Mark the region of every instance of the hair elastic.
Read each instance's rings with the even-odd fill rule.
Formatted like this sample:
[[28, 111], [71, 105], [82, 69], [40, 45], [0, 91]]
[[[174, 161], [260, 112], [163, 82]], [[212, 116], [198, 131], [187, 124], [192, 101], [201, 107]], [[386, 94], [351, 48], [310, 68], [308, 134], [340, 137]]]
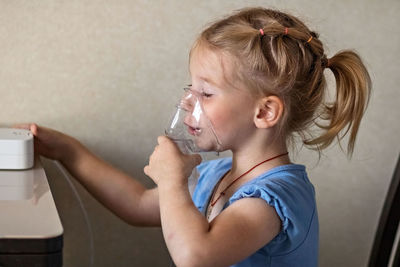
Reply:
[[311, 37], [307, 40], [307, 43], [310, 43], [313, 38], [313, 36], [309, 36]]
[[262, 36], [264, 35], [264, 32], [262, 28], [259, 29], [259, 30]]
[[284, 34], [287, 35], [288, 33], [288, 28], [286, 26], [285, 29]]
[[324, 68], [329, 68], [330, 66], [330, 62], [329, 58], [325, 57], [327, 56], [325, 54], [321, 59], [321, 66]]

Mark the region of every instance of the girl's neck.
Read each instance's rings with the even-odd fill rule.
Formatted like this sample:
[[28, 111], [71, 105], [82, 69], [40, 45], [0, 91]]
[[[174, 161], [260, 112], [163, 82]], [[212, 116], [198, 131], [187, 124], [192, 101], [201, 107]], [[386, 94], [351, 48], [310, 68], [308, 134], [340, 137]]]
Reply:
[[[254, 146], [249, 145], [245, 148], [238, 150], [232, 150], [232, 167], [230, 172], [230, 176], [235, 176], [240, 174], [246, 171], [252, 167], [256, 164], [287, 152], [287, 148], [285, 142], [275, 142], [271, 144], [254, 144]], [[272, 160], [265, 163], [259, 166], [253, 170], [249, 176], [251, 177], [255, 177], [275, 167], [291, 163], [288, 155], [285, 155]]]

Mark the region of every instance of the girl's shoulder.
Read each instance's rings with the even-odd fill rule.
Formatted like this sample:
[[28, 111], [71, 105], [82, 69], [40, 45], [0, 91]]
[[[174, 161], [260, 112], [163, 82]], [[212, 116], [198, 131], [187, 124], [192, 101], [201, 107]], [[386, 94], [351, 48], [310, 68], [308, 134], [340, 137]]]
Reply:
[[231, 197], [224, 208], [226, 208], [235, 202], [243, 198], [260, 198], [275, 209], [282, 222], [282, 231], [271, 243], [269, 247], [270, 252], [277, 253], [281, 250], [290, 251], [299, 246], [307, 237], [310, 229], [314, 234], [317, 233], [317, 216], [314, 185], [308, 179], [305, 166], [297, 164], [290, 164], [277, 167], [270, 170], [240, 187]]
[[[296, 164], [288, 164], [273, 168], [241, 186], [232, 196], [229, 202], [230, 204], [239, 199], [245, 197], [259, 197], [264, 198], [267, 202], [276, 201], [283, 203], [289, 202], [290, 204], [295, 199], [307, 202], [314, 202], [315, 200], [315, 191], [313, 186], [309, 179], [304, 165]], [[306, 203], [306, 207], [311, 203]], [[295, 201], [296, 205], [300, 204]]]

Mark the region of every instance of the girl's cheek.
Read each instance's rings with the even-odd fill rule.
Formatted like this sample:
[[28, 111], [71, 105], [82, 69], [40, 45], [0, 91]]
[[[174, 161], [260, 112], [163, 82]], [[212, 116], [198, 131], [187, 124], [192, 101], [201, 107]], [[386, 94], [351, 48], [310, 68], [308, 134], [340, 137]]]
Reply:
[[230, 129], [233, 120], [230, 116], [229, 112], [223, 111], [225, 110], [220, 110], [220, 112], [215, 112], [211, 118], [210, 119], [212, 125], [219, 139], [223, 139], [224, 135], [224, 134], [228, 133], [233, 129]]

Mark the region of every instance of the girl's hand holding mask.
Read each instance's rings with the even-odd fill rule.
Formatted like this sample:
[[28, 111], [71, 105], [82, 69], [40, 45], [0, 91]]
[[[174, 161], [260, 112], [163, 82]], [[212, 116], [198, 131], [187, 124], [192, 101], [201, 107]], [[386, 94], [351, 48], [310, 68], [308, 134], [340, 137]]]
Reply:
[[194, 167], [201, 162], [201, 157], [197, 154], [191, 155], [183, 154], [172, 140], [165, 136], [158, 136], [158, 143], [149, 159], [149, 164], [144, 167], [145, 174], [151, 178], [159, 187], [165, 184], [174, 185], [187, 185], [188, 179]]

